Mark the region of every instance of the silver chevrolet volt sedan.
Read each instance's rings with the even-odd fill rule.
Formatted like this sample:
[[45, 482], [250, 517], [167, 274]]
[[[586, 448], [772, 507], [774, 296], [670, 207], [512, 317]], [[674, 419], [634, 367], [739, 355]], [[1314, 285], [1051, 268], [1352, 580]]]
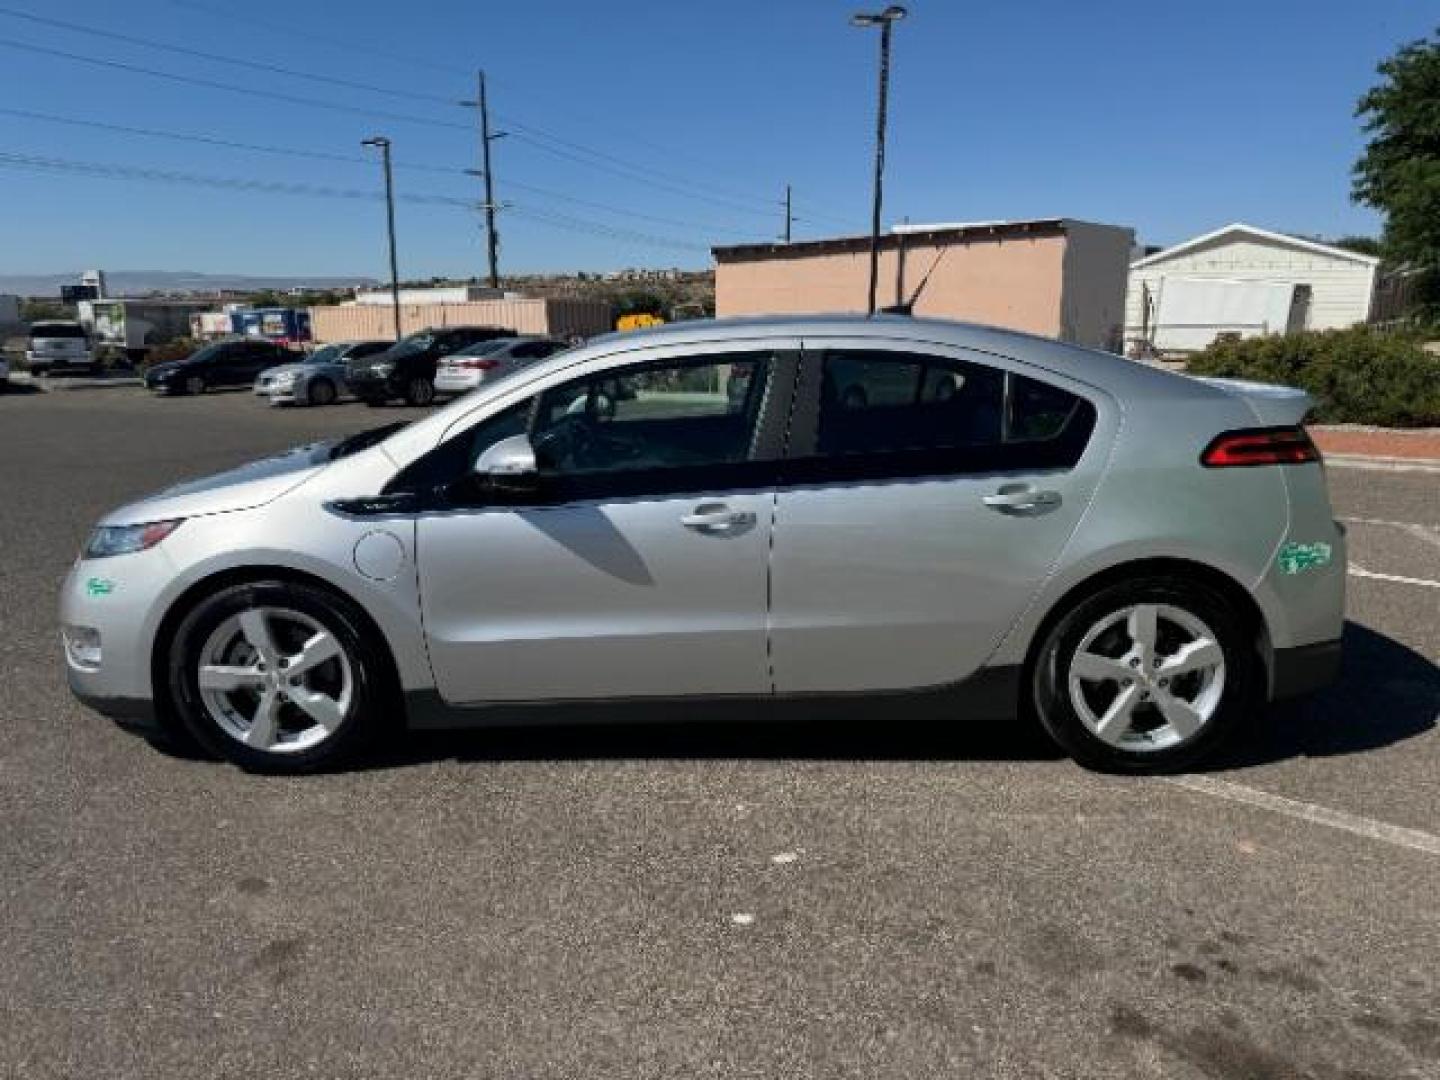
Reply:
[[299, 449], [169, 490], [111, 513], [92, 532], [62, 591], [63, 654], [73, 692], [103, 714], [181, 732], [248, 769], [297, 772], [336, 765], [386, 729], [699, 715], [694, 703], [741, 705], [737, 716], [800, 698], [828, 707], [859, 698], [881, 724], [910, 702], [927, 701], [956, 725], [1036, 720], [1083, 765], [1127, 772], [1175, 770], [1201, 759], [1265, 702], [1326, 685], [1338, 672], [1346, 560], [1343, 533], [1332, 517], [1321, 460], [1300, 424], [1310, 402], [1301, 390], [1185, 377], [1111, 355], [1003, 330], [899, 317], [701, 321], [597, 340], [531, 365], [415, 422]]

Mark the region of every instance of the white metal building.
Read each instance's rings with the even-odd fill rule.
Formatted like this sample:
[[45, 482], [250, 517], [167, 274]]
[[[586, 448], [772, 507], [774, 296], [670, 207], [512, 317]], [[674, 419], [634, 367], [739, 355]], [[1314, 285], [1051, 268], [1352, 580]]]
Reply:
[[1130, 268], [1125, 317], [1125, 341], [1127, 354], [1147, 343], [1161, 353], [1188, 352], [1206, 347], [1220, 334], [1229, 333], [1245, 337], [1310, 329], [1338, 329], [1365, 322], [1370, 318], [1380, 259], [1237, 222], [1133, 262]]

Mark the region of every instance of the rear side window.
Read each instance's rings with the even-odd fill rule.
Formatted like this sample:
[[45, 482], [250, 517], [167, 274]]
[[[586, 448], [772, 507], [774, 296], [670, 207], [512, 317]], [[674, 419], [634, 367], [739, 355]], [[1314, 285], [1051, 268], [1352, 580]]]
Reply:
[[[915, 455], [916, 470], [982, 468], [1069, 466], [1080, 458], [1095, 422], [1095, 409], [1087, 400], [1060, 388], [1026, 376], [952, 358], [884, 351], [832, 350], [822, 354], [816, 450], [820, 457]], [[944, 462], [933, 455], [949, 453]]]
[[76, 324], [41, 324], [33, 327], [31, 333], [32, 339], [83, 339], [87, 336], [83, 326]]

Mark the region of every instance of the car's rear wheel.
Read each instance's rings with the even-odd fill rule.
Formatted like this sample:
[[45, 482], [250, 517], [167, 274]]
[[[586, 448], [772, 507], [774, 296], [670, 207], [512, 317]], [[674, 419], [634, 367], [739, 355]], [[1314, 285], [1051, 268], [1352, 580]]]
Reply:
[[1187, 767], [1213, 751], [1242, 719], [1249, 702], [1255, 662], [1244, 618], [1224, 595], [1204, 586], [1182, 580], [1147, 578], [1109, 586], [1076, 603], [1048, 633], [1034, 668], [1033, 696], [1043, 726], [1081, 765], [1106, 771], [1136, 773], [1170, 771]]
[[336, 400], [337, 392], [335, 385], [331, 380], [322, 378], [314, 380], [309, 386], [307, 396], [309, 404], [316, 406], [325, 406], [331, 404]]
[[203, 746], [245, 768], [270, 772], [304, 772], [332, 766], [352, 756], [378, 727], [383, 696], [383, 656], [365, 631], [363, 617], [352, 602], [321, 589], [296, 583], [273, 581], [227, 587], [202, 601], [181, 621], [168, 656], [170, 692], [181, 721]]
[[433, 403], [436, 393], [433, 381], [423, 376], [414, 376], [406, 382], [405, 397], [409, 405], [418, 407], [427, 406]]
[[191, 375], [185, 379], [184, 386], [185, 393], [192, 396], [202, 394], [206, 388], [205, 380], [201, 376], [195, 375]]

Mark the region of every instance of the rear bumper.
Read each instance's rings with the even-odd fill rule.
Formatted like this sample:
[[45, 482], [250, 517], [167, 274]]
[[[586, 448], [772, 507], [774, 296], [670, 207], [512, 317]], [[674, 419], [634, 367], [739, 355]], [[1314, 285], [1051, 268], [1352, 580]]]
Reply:
[[1342, 663], [1342, 645], [1339, 639], [1302, 646], [1274, 650], [1271, 676], [1271, 700], [1277, 701], [1304, 695], [1331, 685], [1339, 679]]

